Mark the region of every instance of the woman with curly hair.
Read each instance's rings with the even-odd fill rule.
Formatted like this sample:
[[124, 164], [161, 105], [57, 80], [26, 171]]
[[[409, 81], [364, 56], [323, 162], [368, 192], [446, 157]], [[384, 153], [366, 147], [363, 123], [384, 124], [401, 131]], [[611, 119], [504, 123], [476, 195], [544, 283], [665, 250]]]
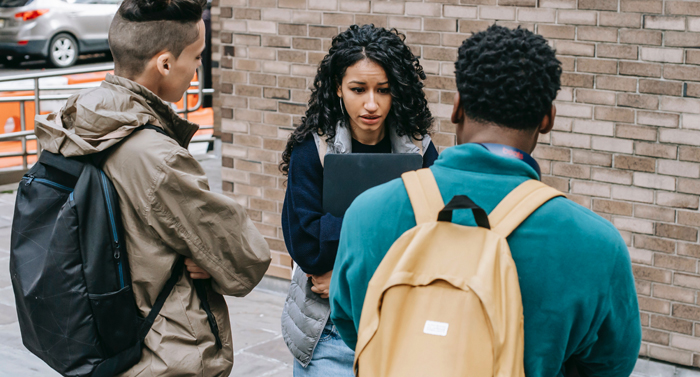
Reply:
[[328, 154], [349, 153], [419, 153], [423, 155], [423, 167], [429, 167], [439, 156], [427, 133], [433, 121], [421, 83], [426, 77], [418, 60], [404, 42], [404, 36], [396, 31], [367, 25], [361, 26], [354, 25], [333, 39], [331, 48], [320, 64], [314, 82], [307, 112], [300, 125], [289, 137], [280, 168], [288, 177], [282, 220], [285, 243], [290, 254], [299, 267], [294, 272], [282, 318], [284, 340], [295, 358], [294, 376], [353, 376], [354, 352], [343, 342], [329, 318], [328, 292], [343, 219], [324, 212], [322, 207], [323, 157]]

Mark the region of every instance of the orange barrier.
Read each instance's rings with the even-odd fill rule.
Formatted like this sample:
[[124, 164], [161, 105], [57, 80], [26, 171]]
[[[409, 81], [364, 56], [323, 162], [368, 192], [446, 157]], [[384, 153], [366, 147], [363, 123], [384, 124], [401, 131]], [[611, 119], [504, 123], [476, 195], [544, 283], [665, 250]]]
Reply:
[[[0, 103], [0, 133], [17, 132], [21, 131], [20, 114], [20, 102], [10, 102], [8, 103]], [[103, 81], [107, 73], [113, 73], [113, 71], [98, 72], [70, 75], [66, 76], [68, 85], [72, 85]], [[196, 111], [188, 114], [188, 120], [203, 126], [213, 126], [213, 110], [209, 108], [201, 108]], [[35, 106], [33, 101], [26, 101], [25, 106], [25, 116], [26, 130], [34, 130], [34, 123]], [[22, 151], [21, 141], [5, 141], [0, 143], [0, 154], [7, 153], [17, 153]], [[0, 159], [0, 168], [18, 167], [22, 165], [22, 157], [5, 157]], [[35, 95], [33, 91], [0, 92], [0, 97], [11, 97], [30, 96]], [[188, 106], [193, 107], [197, 102], [198, 94], [188, 94]], [[36, 151], [37, 145], [35, 140], [27, 140], [27, 151]], [[198, 130], [195, 135], [213, 135], [213, 129]], [[37, 156], [28, 156], [28, 164], [36, 163]], [[174, 105], [179, 109], [184, 109], [184, 102], [182, 99]], [[14, 123], [13, 129], [7, 129], [3, 126], [10, 126]], [[198, 89], [194, 86], [189, 89]], [[49, 112], [40, 112], [44, 115]], [[197, 80], [196, 74], [193, 80]], [[179, 115], [184, 117], [184, 113]]]

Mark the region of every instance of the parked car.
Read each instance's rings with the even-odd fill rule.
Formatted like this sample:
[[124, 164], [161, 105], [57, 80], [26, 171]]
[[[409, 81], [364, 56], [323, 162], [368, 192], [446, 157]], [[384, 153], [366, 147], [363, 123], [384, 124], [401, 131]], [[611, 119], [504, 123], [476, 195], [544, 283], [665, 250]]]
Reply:
[[61, 68], [73, 66], [81, 54], [103, 52], [109, 51], [108, 40], [108, 31], [113, 17], [117, 11], [121, 0], [0, 0], [0, 63], [11, 66], [17, 66], [23, 61], [31, 59], [46, 59], [52, 66]]

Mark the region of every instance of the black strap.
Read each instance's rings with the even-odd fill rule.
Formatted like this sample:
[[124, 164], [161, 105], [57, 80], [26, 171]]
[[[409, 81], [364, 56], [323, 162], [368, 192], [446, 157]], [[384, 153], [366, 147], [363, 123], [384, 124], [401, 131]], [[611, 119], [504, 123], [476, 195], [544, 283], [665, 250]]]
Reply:
[[218, 325], [214, 316], [210, 308], [208, 301], [207, 288], [206, 286], [207, 280], [197, 279], [193, 279], [193, 283], [198, 296], [200, 300], [202, 309], [204, 310], [207, 316], [208, 320], [211, 330], [215, 337], [216, 345], [220, 350], [222, 346], [220, 337]]
[[453, 197], [451, 201], [439, 212], [437, 221], [452, 222], [452, 211], [459, 209], [471, 209], [473, 213], [476, 222], [478, 226], [488, 229], [491, 229], [487, 214], [482, 208], [477, 205], [466, 195], [458, 195]]
[[163, 288], [159, 294], [150, 312], [141, 325], [139, 332], [139, 339], [142, 343], [150, 330], [156, 317], [157, 317], [164, 304], [164, 303], [169, 296], [178, 280], [182, 274], [184, 267], [184, 256], [180, 256], [172, 269], [171, 275]]

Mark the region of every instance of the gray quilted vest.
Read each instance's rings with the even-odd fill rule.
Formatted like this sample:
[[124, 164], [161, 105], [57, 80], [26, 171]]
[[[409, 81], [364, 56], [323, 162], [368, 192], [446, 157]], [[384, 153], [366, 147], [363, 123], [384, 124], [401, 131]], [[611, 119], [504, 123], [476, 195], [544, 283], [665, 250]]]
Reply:
[[[283, 337], [287, 346], [297, 361], [305, 367], [310, 363], [314, 350], [330, 317], [330, 305], [328, 299], [323, 299], [317, 294], [310, 290], [312, 286], [304, 272], [298, 266], [294, 271], [288, 294], [285, 303], [281, 320]], [[313, 134], [322, 165], [326, 154], [338, 154], [351, 153], [351, 135], [349, 129], [339, 122], [336, 128], [336, 135], [333, 141], [328, 145], [323, 137]], [[398, 136], [392, 128], [390, 134], [392, 146], [392, 153], [418, 153], [422, 155], [429, 145], [431, 139], [427, 134], [422, 141], [415, 141], [407, 136]]]

